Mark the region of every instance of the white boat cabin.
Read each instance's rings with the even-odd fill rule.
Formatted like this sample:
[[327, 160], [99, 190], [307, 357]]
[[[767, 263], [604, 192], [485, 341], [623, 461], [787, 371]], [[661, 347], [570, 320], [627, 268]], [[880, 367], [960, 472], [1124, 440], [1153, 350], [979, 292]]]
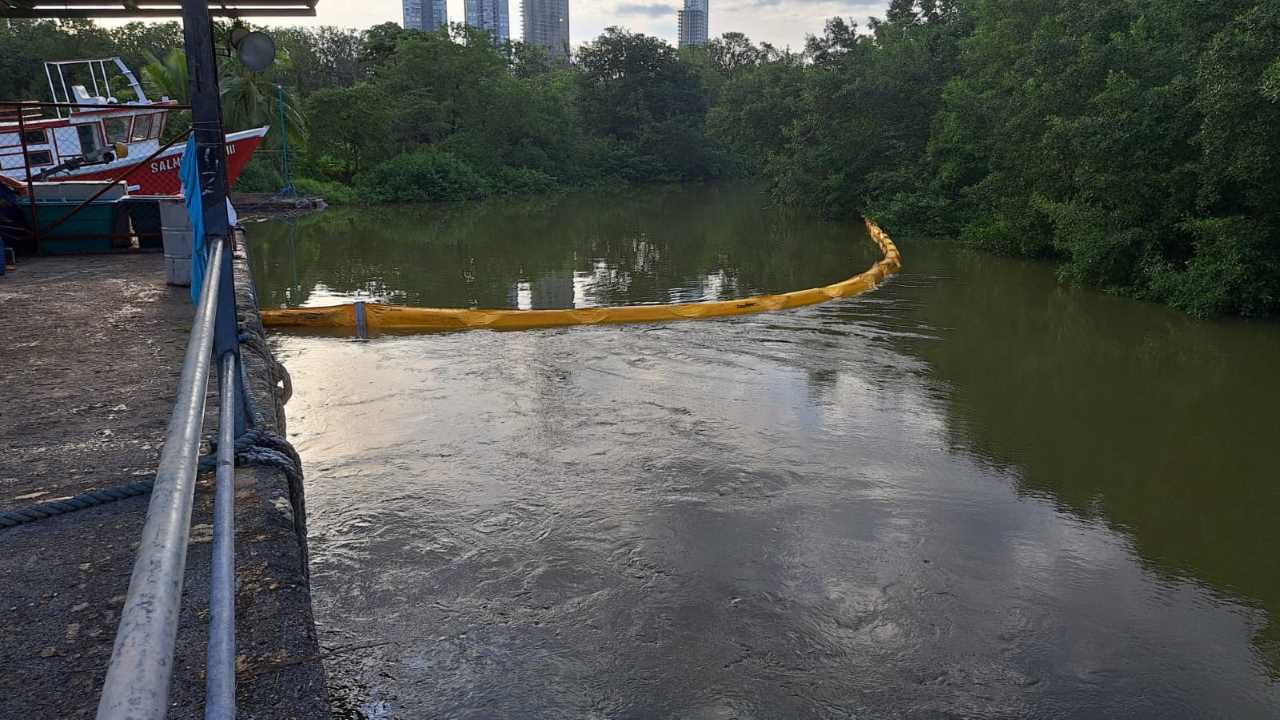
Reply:
[[[0, 174], [16, 181], [26, 181], [28, 167], [36, 179], [74, 176], [88, 171], [103, 172], [135, 163], [158, 150], [169, 109], [176, 104], [165, 97], [158, 101], [149, 100], [137, 79], [119, 57], [99, 60], [82, 60], [45, 63], [45, 68], [54, 105], [0, 108]], [[111, 78], [115, 75], [120, 97], [112, 89]], [[20, 124], [18, 113], [23, 113]]]

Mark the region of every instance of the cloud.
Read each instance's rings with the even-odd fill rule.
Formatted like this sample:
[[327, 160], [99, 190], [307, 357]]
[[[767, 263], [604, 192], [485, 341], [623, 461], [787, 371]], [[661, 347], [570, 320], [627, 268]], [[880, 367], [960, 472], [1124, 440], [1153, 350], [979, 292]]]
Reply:
[[675, 6], [662, 3], [650, 3], [629, 2], [619, 4], [617, 8], [618, 13], [624, 15], [639, 15], [649, 17], [660, 17], [673, 15], [678, 11]]

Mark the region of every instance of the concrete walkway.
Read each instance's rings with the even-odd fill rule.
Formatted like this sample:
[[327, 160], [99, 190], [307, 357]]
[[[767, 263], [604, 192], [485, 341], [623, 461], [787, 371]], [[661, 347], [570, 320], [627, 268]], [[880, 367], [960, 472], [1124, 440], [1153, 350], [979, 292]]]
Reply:
[[[17, 272], [0, 278], [0, 489], [0, 511], [153, 477], [176, 389], [193, 313], [187, 289], [166, 287], [160, 255], [113, 255], [34, 259], [21, 263]], [[80, 718], [94, 715], [149, 498], [143, 496], [0, 531], [0, 718]], [[279, 484], [273, 473], [254, 469], [238, 472], [237, 529], [239, 696], [240, 718], [320, 718], [328, 716], [303, 557], [291, 512], [280, 510], [279, 492], [262, 492]], [[202, 717], [210, 543], [211, 477], [202, 477], [198, 487], [171, 699], [171, 718]], [[210, 396], [206, 435], [216, 427], [216, 401]]]

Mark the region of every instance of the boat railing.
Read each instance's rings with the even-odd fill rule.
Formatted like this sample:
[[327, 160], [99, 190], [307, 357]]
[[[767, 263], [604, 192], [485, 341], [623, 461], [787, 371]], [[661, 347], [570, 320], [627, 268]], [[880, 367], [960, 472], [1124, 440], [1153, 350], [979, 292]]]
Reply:
[[[111, 80], [113, 74], [127, 85], [135, 100], [142, 103], [149, 102], [145, 91], [137, 78], [119, 56], [110, 58], [54, 61], [46, 62], [44, 66], [51, 96], [57, 105], [69, 106], [89, 104], [86, 99], [100, 100], [104, 103], [115, 100], [115, 95]], [[74, 107], [56, 107], [58, 116], [63, 117], [62, 110], [66, 109], [69, 115]], [[71, 79], [66, 78], [69, 69], [72, 73]], [[89, 73], [87, 78], [83, 76], [84, 69]], [[92, 85], [92, 95], [89, 95], [89, 85]], [[76, 90], [83, 89], [83, 95]], [[109, 63], [114, 72], [109, 71]], [[77, 85], [77, 80], [84, 82]]]
[[[31, 101], [0, 101], [0, 182], [16, 195], [22, 210], [0, 227], [0, 231], [24, 254], [162, 249], [161, 227], [157, 213], [131, 201], [116, 203], [126, 195], [181, 196], [181, 183], [176, 169], [190, 125], [190, 107], [168, 103], [156, 105], [55, 103]], [[62, 111], [75, 112], [69, 117], [58, 116]]]

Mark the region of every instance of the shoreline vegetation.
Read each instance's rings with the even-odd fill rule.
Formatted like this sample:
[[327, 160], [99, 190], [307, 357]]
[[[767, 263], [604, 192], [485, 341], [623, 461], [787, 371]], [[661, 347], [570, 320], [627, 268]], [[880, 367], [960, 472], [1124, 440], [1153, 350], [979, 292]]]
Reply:
[[[613, 28], [578, 49], [571, 64], [554, 64], [540, 48], [517, 43], [494, 44], [487, 34], [460, 26], [426, 34], [387, 23], [360, 31], [331, 28], [270, 29], [282, 51], [273, 70], [256, 75], [229, 61], [222, 69], [224, 115], [229, 131], [287, 120], [293, 188], [335, 204], [417, 203], [648, 184], [747, 179], [764, 184], [770, 203], [809, 208], [833, 217], [870, 216], [900, 236], [933, 235], [1001, 254], [1053, 261], [1063, 282], [1167, 304], [1196, 316], [1280, 314], [1280, 125], [1280, 1], [1077, 0], [892, 0], [884, 16], [861, 25], [835, 17], [799, 51], [779, 49], [730, 32], [701, 47], [677, 50], [658, 38]], [[175, 23], [100, 27], [84, 21], [8, 21], [0, 25], [0, 98], [40, 98], [43, 60], [122, 55], [153, 92], [182, 100], [186, 91], [180, 27]], [[274, 130], [240, 179], [237, 191], [270, 192], [283, 187], [281, 133]]]

